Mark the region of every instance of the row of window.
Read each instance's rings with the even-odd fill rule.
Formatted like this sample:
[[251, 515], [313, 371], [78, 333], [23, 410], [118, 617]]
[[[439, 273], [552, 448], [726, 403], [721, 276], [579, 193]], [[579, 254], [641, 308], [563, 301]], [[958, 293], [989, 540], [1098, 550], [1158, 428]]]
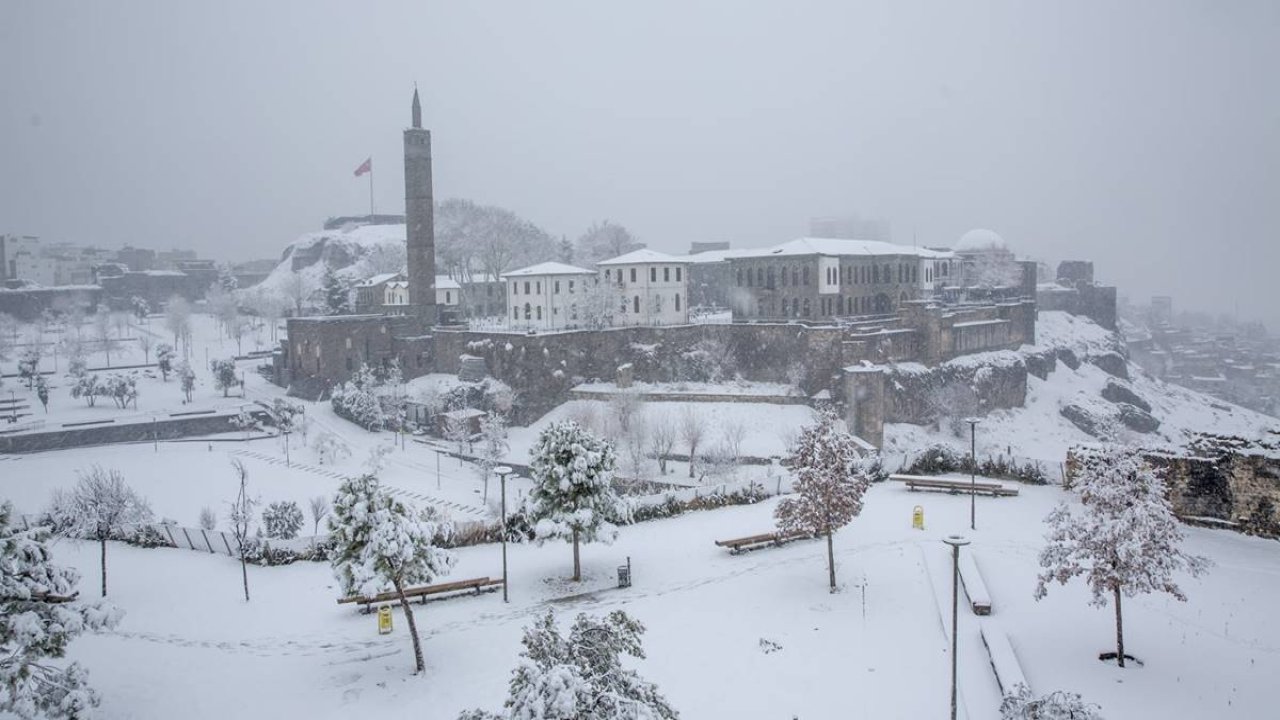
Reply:
[[[543, 309], [541, 305], [534, 305], [526, 302], [523, 306], [523, 320], [543, 320]], [[634, 314], [641, 313], [641, 299], [639, 295], [635, 295], [630, 301], [624, 297], [620, 299], [620, 310], [623, 314], [627, 314], [629, 306]], [[651, 295], [652, 313], [659, 313], [663, 311], [664, 300], [662, 295]], [[681, 295], [676, 292], [673, 296], [673, 308], [675, 312], [680, 312], [682, 307]], [[517, 305], [512, 307], [512, 320], [520, 320], [521, 314], [521, 307]], [[576, 304], [572, 304], [570, 308], [571, 319], [576, 321], [578, 317]], [[558, 307], [552, 311], [558, 313]]]
[[[831, 267], [826, 269], [825, 280], [828, 285], [882, 284], [896, 281], [900, 284], [918, 282], [918, 265], [907, 263], [900, 263], [896, 267], [892, 264]], [[736, 283], [738, 287], [751, 287], [774, 289], [780, 282], [780, 286], [810, 286], [810, 267], [799, 267], [737, 268]]]
[[[848, 297], [819, 297], [818, 316], [824, 316], [884, 314], [893, 311], [893, 304], [889, 295], [881, 294], [876, 296]], [[813, 315], [810, 298], [783, 298], [779, 301], [771, 300], [758, 302], [755, 306], [755, 316], [760, 317], [780, 316], [785, 317], [809, 317]], [[905, 302], [909, 297], [903, 292], [900, 297], [900, 302]]]
[[[542, 295], [542, 281], [523, 281], [523, 294], [527, 295], [533, 294]], [[560, 280], [555, 280], [552, 284], [553, 294], [560, 295], [562, 286]], [[512, 281], [512, 287], [511, 291], [512, 295], [516, 295], [520, 294], [520, 281]], [[567, 281], [567, 291], [571, 294], [575, 292], [576, 284], [575, 280], [571, 279]]]
[[[675, 282], [682, 282], [682, 267], [665, 267], [661, 268], [663, 282], [671, 282], [673, 274]], [[604, 275], [606, 283], [613, 282], [620, 284], [624, 281], [623, 268], [618, 268], [615, 274], [611, 269], [605, 268]], [[658, 267], [649, 267], [649, 282], [654, 283], [658, 282]], [[638, 268], [629, 268], [629, 280], [632, 284], [638, 281]]]

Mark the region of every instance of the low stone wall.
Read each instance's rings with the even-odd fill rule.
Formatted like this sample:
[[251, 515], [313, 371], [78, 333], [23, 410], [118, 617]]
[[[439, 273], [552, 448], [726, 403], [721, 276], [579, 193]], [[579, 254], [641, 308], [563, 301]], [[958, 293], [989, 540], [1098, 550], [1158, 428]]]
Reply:
[[26, 453], [105, 444], [177, 439], [186, 437], [240, 431], [232, 425], [231, 421], [239, 413], [218, 411], [213, 413], [178, 417], [170, 417], [153, 422], [128, 422], [68, 427], [42, 432], [29, 432], [6, 435], [0, 433], [0, 453]]

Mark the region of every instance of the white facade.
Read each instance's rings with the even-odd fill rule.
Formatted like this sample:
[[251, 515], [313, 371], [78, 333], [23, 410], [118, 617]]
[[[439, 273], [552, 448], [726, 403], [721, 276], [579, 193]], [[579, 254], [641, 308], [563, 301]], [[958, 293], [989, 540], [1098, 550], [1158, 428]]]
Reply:
[[506, 286], [508, 311], [507, 320], [509, 327], [516, 329], [552, 330], [579, 327], [584, 325], [588, 287], [595, 282], [595, 273], [589, 270], [561, 263], [548, 262], [506, 273], [501, 276]]
[[597, 264], [599, 280], [617, 296], [617, 311], [612, 315], [615, 325], [665, 325], [684, 324], [688, 322], [688, 260], [647, 249], [641, 249]]
[[[377, 276], [368, 282], [385, 282], [383, 293], [383, 304], [385, 311], [397, 314], [402, 314], [410, 303], [408, 281], [401, 279], [384, 280], [382, 276]], [[460, 301], [460, 287], [456, 281], [449, 277], [437, 275], [435, 280], [436, 296], [437, 305], [456, 307]], [[400, 273], [392, 277], [403, 277]]]

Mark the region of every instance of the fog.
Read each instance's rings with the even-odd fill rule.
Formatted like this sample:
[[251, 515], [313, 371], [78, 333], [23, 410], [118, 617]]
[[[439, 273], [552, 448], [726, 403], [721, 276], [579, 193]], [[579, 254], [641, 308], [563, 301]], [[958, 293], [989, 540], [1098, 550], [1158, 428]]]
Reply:
[[334, 215], [368, 212], [368, 184], [351, 171], [372, 155], [377, 210], [403, 212], [400, 141], [415, 80], [422, 94], [425, 125], [433, 130], [436, 194], [507, 206], [554, 233], [575, 237], [594, 219], [620, 221], [653, 248], [683, 252], [694, 240], [729, 240], [736, 246], [775, 244], [806, 233], [810, 217], [852, 214], [887, 219], [897, 242], [947, 246], [972, 226], [994, 228], [1018, 253], [1051, 260], [1093, 258], [1101, 278], [1135, 299], [1171, 293], [1177, 305], [1280, 322], [1272, 283], [1280, 258], [1280, 2], [985, 3], [719, 2], [353, 2], [69, 3], [44, 1], [0, 5], [0, 231], [107, 246], [190, 247], [219, 260], [276, 256], [285, 243]]

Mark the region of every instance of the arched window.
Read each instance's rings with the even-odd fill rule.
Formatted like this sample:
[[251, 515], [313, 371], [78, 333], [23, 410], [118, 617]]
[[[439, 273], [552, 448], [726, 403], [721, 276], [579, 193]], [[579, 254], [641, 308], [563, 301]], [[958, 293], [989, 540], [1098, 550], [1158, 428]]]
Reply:
[[662, 313], [662, 296], [659, 294], [654, 294], [652, 303], [653, 307], [653, 312], [658, 313]]
[[[802, 281], [803, 285], [807, 286], [810, 284], [809, 269], [807, 266], [802, 269]], [[808, 302], [806, 299], [806, 303]]]
[[751, 269], [749, 267], [746, 272], [747, 287], [754, 287], [754, 275]]
[[742, 287], [743, 277], [742, 269], [738, 268], [736, 271], [736, 285], [739, 287]]
[[879, 277], [879, 265], [872, 265], [872, 283], [877, 284], [880, 282]]
[[542, 319], [542, 307], [540, 304], [536, 309], [536, 316], [539, 321]]
[[776, 276], [775, 271], [776, 270], [772, 265], [767, 270], [767, 287], [770, 289], [774, 289], [775, 287]]
[[517, 281], [513, 281], [512, 286], [512, 294], [518, 294], [518, 283]]
[[764, 274], [764, 269], [759, 267], [756, 270], [757, 286], [761, 287], [765, 287]]

